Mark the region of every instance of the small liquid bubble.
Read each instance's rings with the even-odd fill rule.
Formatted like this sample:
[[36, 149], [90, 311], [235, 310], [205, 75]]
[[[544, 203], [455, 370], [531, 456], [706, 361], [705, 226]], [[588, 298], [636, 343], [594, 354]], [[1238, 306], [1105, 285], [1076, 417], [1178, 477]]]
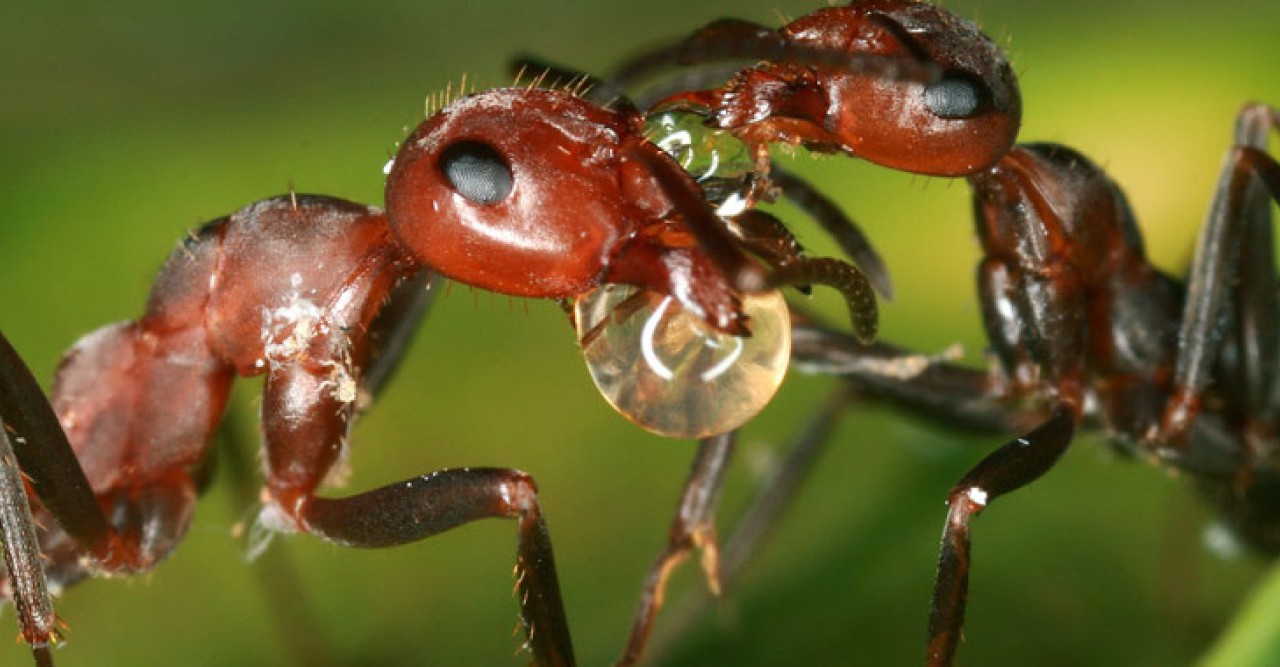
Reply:
[[647, 113], [644, 128], [645, 137], [671, 155], [702, 187], [705, 197], [720, 216], [733, 216], [751, 205], [750, 193], [756, 166], [753, 150], [729, 131], [712, 127], [706, 124], [710, 109], [679, 102]]

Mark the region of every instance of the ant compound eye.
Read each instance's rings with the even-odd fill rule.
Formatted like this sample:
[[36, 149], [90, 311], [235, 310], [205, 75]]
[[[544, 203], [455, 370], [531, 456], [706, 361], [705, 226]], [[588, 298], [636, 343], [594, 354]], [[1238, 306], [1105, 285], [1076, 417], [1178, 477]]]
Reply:
[[474, 141], [462, 141], [447, 148], [440, 154], [440, 165], [447, 179], [457, 192], [471, 201], [482, 204], [494, 204], [507, 197], [513, 188], [513, 175], [510, 167], [500, 154], [487, 144]]
[[925, 90], [925, 104], [932, 113], [943, 119], [960, 120], [974, 117], [991, 106], [992, 94], [986, 85], [980, 80], [968, 74], [960, 72], [945, 72], [940, 79], [928, 85]]
[[789, 312], [782, 295], [776, 291], [744, 297], [743, 308], [749, 319], [752, 336], [738, 337], [720, 332], [684, 309], [674, 297], [621, 285], [604, 285], [579, 298], [575, 304], [575, 322], [589, 371], [602, 396], [622, 415], [646, 430], [669, 437], [685, 439], [708, 437], [736, 429], [756, 415], [776, 395], [789, 363], [791, 339]]

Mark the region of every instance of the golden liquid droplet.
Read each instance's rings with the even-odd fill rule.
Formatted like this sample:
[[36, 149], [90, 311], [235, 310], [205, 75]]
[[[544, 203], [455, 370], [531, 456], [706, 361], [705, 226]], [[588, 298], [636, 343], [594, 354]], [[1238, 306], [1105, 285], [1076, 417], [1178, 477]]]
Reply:
[[736, 429], [756, 415], [773, 398], [785, 375], [790, 358], [791, 332], [788, 307], [778, 291], [746, 296], [742, 302], [753, 335], [741, 338], [720, 332], [687, 311], [672, 297], [621, 285], [605, 285], [577, 299], [575, 311], [578, 335], [591, 376], [602, 395], [620, 414], [647, 430], [665, 436], [684, 439], [708, 437]]

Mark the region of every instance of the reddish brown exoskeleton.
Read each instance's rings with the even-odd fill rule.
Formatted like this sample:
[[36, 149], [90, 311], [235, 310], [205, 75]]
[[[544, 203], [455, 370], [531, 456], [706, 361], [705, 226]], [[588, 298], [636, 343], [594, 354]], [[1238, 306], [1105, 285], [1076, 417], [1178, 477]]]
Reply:
[[[819, 152], [841, 152], [898, 170], [938, 176], [961, 176], [989, 167], [1013, 145], [1021, 120], [1021, 100], [1013, 71], [1001, 50], [972, 23], [933, 4], [900, 0], [860, 0], [846, 6], [822, 8], [775, 30], [732, 18], [714, 22], [678, 44], [663, 47], [630, 60], [608, 78], [613, 86], [627, 86], [672, 65], [691, 66], [731, 59], [760, 59], [759, 64], [735, 71], [723, 85], [716, 82], [714, 69], [680, 79], [681, 85], [718, 84], [706, 90], [679, 90], [652, 103], [653, 109], [676, 104], [700, 111], [712, 126], [727, 129], [757, 149], [762, 173], [767, 171], [767, 146], [781, 142]], [[885, 77], [882, 67], [867, 67], [869, 55], [892, 61], [904, 76]]]
[[[795, 358], [816, 371], [849, 376], [861, 389], [931, 412], [995, 428], [1017, 428], [1035, 418], [1030, 430], [980, 463], [952, 489], [930, 622], [927, 664], [937, 667], [953, 664], [963, 622], [969, 562], [969, 521], [991, 501], [1036, 479], [1054, 464], [1085, 417], [1102, 423], [1124, 451], [1144, 453], [1199, 476], [1243, 536], [1267, 550], [1277, 550], [1280, 519], [1265, 498], [1274, 497], [1277, 406], [1277, 307], [1269, 199], [1280, 199], [1280, 169], [1266, 152], [1268, 131], [1278, 124], [1275, 110], [1256, 104], [1245, 109], [1186, 285], [1166, 276], [1148, 262], [1122, 190], [1082, 155], [1058, 145], [1013, 146], [1021, 112], [1016, 82], [1004, 55], [972, 25], [932, 5], [896, 0], [856, 0], [847, 6], [822, 9], [775, 30], [735, 20], [716, 21], [686, 40], [648, 52], [628, 62], [598, 88], [604, 100], [666, 67], [696, 67], [643, 102], [656, 114], [675, 107], [701, 115], [707, 125], [731, 132], [756, 148], [758, 175], [770, 174], [767, 147], [778, 142], [821, 152], [841, 152], [899, 170], [942, 176], [967, 176], [973, 190], [985, 257], [980, 269], [980, 290], [989, 340], [1001, 363], [997, 376], [939, 364], [905, 378], [883, 363], [902, 357], [901, 349], [840, 344], [840, 335], [804, 326], [797, 328]], [[931, 77], [884, 81], [841, 61], [854, 53], [898, 58], [902, 69], [933, 70]], [[637, 660], [657, 606], [647, 604], [638, 617], [623, 665]], [[758, 61], [726, 72], [709, 65], [734, 58]], [[1039, 399], [1040, 413], [1024, 409], [1027, 396]], [[669, 566], [674, 540], [654, 570]], [[751, 530], [769, 521], [752, 517]]]
[[[583, 333], [584, 347], [600, 341], [625, 349], [612, 328], [661, 301], [664, 315], [643, 327], [645, 354], [704, 375], [734, 364], [700, 357], [707, 345], [727, 345], [769, 327], [782, 335], [769, 342], [782, 366], [767, 373], [775, 389], [787, 364], [787, 313], [751, 312], [750, 301], [785, 284], [829, 284], [843, 291], [861, 336], [875, 335], [875, 303], [865, 279], [848, 263], [792, 256], [774, 268], [748, 254], [753, 245], [774, 243], [768, 235], [734, 234], [704, 200], [701, 188], [666, 153], [640, 135], [637, 115], [603, 108], [563, 90], [496, 89], [460, 99], [427, 119], [405, 140], [388, 173], [385, 210], [323, 196], [290, 194], [258, 202], [195, 230], [165, 263], [140, 320], [106, 327], [83, 338], [64, 358], [48, 403], [16, 352], [0, 337], [0, 410], [4, 423], [0, 510], [10, 593], [38, 664], [52, 664], [49, 647], [59, 636], [45, 581], [59, 588], [89, 576], [144, 573], [173, 550], [188, 528], [210, 455], [210, 443], [235, 376], [264, 376], [262, 423], [266, 489], [260, 524], [272, 530], [305, 532], [342, 546], [381, 547], [409, 543], [478, 519], [498, 516], [518, 522], [517, 588], [527, 646], [539, 665], [571, 665], [574, 661], [548, 534], [531, 477], [514, 469], [479, 468], [442, 470], [344, 498], [320, 497], [316, 488], [340, 467], [350, 423], [399, 355], [396, 347], [431, 274], [511, 295], [572, 301], [615, 286], [631, 289]], [[672, 378], [661, 377], [623, 391], [643, 404], [663, 400]], [[731, 431], [751, 414], [707, 424], [701, 414], [681, 418], [697, 434]], [[645, 417], [622, 411], [650, 428]]]
[[[974, 24], [930, 3], [899, 0], [860, 0], [846, 6], [821, 8], [776, 30], [734, 19], [718, 20], [676, 44], [664, 45], [631, 59], [603, 81], [524, 58], [519, 64], [526, 69], [547, 69], [556, 81], [588, 80], [595, 99], [627, 109], [635, 104], [624, 91], [643, 79], [672, 67], [694, 68], [639, 103], [650, 117], [688, 113], [710, 128], [730, 133], [747, 145], [755, 161], [755, 188], [768, 198], [776, 191], [813, 211], [830, 206], [805, 188], [802, 182], [770, 164], [769, 148], [778, 143], [824, 153], [842, 153], [895, 169], [934, 176], [965, 176], [993, 167], [1014, 145], [1021, 118], [1021, 101], [1015, 77], [1005, 55]], [[712, 505], [716, 493], [686, 491], [667, 546], [652, 568], [621, 666], [639, 661], [661, 604], [663, 587], [670, 569], [695, 548], [704, 548], [712, 587], [717, 589]], [[887, 278], [859, 257], [856, 242], [845, 247], [887, 294]], [[716, 63], [754, 60], [754, 65], [724, 73]], [[689, 488], [702, 489], [707, 483], [694, 470]]]
[[999, 362], [997, 374], [944, 366], [905, 381], [856, 369], [868, 353], [824, 329], [797, 329], [795, 356], [813, 371], [843, 375], [868, 392], [923, 410], [970, 421], [977, 415], [999, 429], [1027, 421], [1026, 398], [1034, 398], [1043, 415], [1039, 423], [983, 459], [951, 489], [929, 627], [928, 666], [951, 666], [959, 644], [967, 598], [971, 520], [994, 500], [1035, 480], [1055, 466], [1083, 421], [1101, 426], [1119, 451], [1188, 471], [1219, 509], [1224, 520], [1244, 542], [1266, 553], [1280, 552], [1280, 515], [1273, 501], [1280, 486], [1276, 434], [1280, 419], [1280, 354], [1276, 334], [1280, 318], [1270, 208], [1280, 197], [1280, 164], [1266, 152], [1267, 134], [1280, 125], [1280, 114], [1274, 108], [1251, 104], [1240, 114], [1235, 145], [1224, 166], [1191, 270], [1184, 282], [1168, 276], [1149, 262], [1134, 218], [1120, 188], [1089, 160], [1069, 148], [1052, 144], [1019, 145], [993, 167], [970, 178], [984, 256], [979, 269], [979, 290], [988, 340]]

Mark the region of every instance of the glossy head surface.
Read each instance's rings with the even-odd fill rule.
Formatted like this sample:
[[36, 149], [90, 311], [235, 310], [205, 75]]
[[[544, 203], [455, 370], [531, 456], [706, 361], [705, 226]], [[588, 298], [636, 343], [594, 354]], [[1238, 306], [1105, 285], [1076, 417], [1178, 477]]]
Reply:
[[782, 32], [795, 42], [838, 51], [886, 55], [930, 63], [941, 69], [941, 76], [928, 83], [826, 69], [818, 71], [828, 90], [827, 128], [842, 149], [881, 165], [910, 172], [951, 176], [969, 174], [991, 165], [1014, 144], [1020, 122], [1021, 104], [1016, 79], [1004, 54], [977, 26], [932, 4], [897, 0], [871, 0], [816, 11], [784, 27]]
[[634, 133], [625, 118], [562, 91], [519, 88], [489, 90], [454, 102], [424, 122], [404, 142], [389, 173], [386, 188], [387, 216], [396, 234], [418, 261], [442, 274], [469, 285], [517, 296], [571, 298], [598, 283], [612, 254], [634, 225], [618, 175], [625, 144]]

